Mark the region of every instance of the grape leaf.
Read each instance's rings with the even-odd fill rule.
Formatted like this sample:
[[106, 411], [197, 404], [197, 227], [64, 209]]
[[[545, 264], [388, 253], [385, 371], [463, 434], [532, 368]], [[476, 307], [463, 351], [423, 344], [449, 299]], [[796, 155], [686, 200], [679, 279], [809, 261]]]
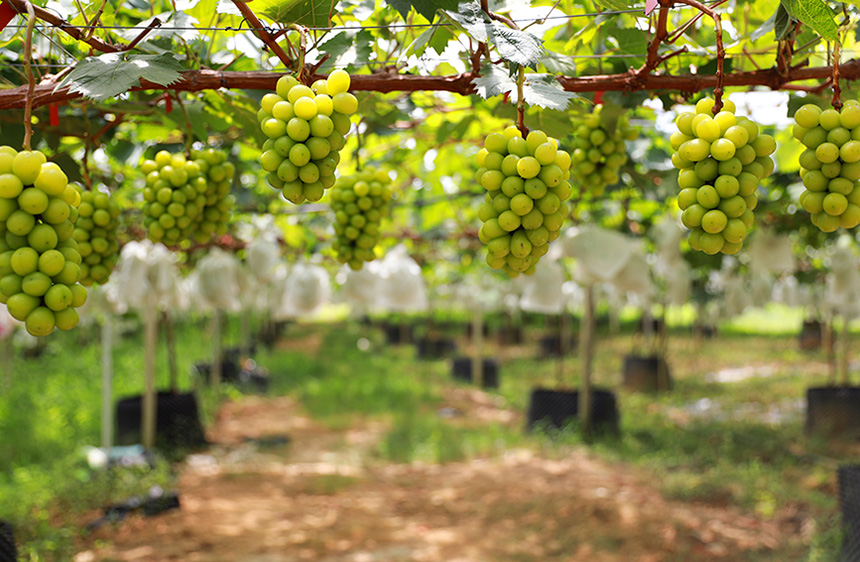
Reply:
[[774, 30], [776, 16], [780, 9], [784, 11], [784, 8], [780, 2], [776, 12], [770, 16], [770, 17], [751, 33], [750, 37], [751, 41], [755, 42], [769, 32]]
[[386, 3], [400, 13], [404, 20], [408, 17], [410, 9], [414, 7], [417, 12], [431, 22], [434, 20], [436, 14], [438, 9], [456, 10], [458, 6], [459, 0], [386, 0]]
[[823, 38], [832, 41], [837, 40], [837, 34], [838, 28], [833, 13], [823, 0], [780, 0], [785, 7], [788, 14], [811, 28]]
[[181, 78], [180, 73], [183, 69], [179, 61], [170, 53], [158, 55], [135, 55], [124, 58], [118, 53], [110, 53], [86, 58], [77, 63], [72, 71], [58, 84], [57, 88], [68, 85], [71, 92], [76, 92], [97, 101], [103, 101], [140, 85], [141, 78], [163, 86], [168, 86]]
[[408, 47], [404, 52], [404, 58], [411, 55], [420, 56], [425, 52], [428, 47], [433, 49], [437, 54], [441, 55], [450, 41], [454, 37], [450, 30], [445, 26], [433, 25], [419, 35]]
[[624, 0], [596, 0], [596, 5], [613, 10], [626, 10], [630, 8], [629, 4]]
[[525, 67], [537, 68], [544, 51], [541, 40], [530, 33], [512, 29], [499, 22], [492, 22], [491, 33], [489, 43], [494, 45], [503, 60]]
[[773, 25], [776, 41], [787, 39], [794, 29], [794, 21], [781, 2], [777, 9]]
[[149, 41], [158, 38], [173, 38], [178, 37], [186, 41], [191, 41], [198, 38], [199, 34], [193, 27], [198, 24], [198, 20], [186, 13], [179, 11], [174, 12], [166, 12], [158, 14], [137, 24], [132, 28], [120, 31], [119, 35], [130, 42], [135, 38], [157, 18], [161, 21], [161, 26], [150, 31], [145, 37], [144, 41]]
[[523, 98], [527, 104], [560, 111], [564, 111], [567, 107], [571, 99], [579, 97], [576, 93], [565, 91], [555, 78], [549, 75], [543, 74], [527, 74], [525, 83], [523, 86]]
[[[310, 27], [322, 27], [329, 26], [338, 0], [255, 0], [247, 2], [255, 13], [262, 16], [275, 23], [287, 24], [294, 23]], [[239, 15], [240, 11], [228, 0], [222, 0], [218, 6], [218, 12]]]
[[482, 75], [473, 80], [478, 95], [485, 99], [506, 93], [516, 91], [516, 81], [511, 78], [508, 73], [499, 68], [495, 65], [486, 65], [482, 70]]
[[443, 51], [447, 48], [448, 44], [454, 37], [449, 28], [445, 26], [439, 26], [429, 42], [429, 47], [433, 49], [437, 54], [441, 55]]
[[440, 13], [462, 31], [466, 33], [479, 42], [487, 42], [492, 33], [492, 22], [476, 1], [473, 0], [459, 3], [457, 12], [453, 12], [449, 10], [444, 10]]
[[483, 11], [478, 3], [473, 0], [460, 3], [456, 13], [449, 10], [442, 10], [441, 14], [450, 21], [453, 25], [479, 42], [484, 42], [496, 47], [498, 53], [502, 59], [520, 66], [536, 68], [544, 52], [541, 40], [530, 33], [510, 28], [500, 22], [492, 21], [487, 14]]
[[563, 55], [549, 51], [547, 51], [541, 60], [542, 63], [550, 73], [557, 74], [561, 74], [567, 76], [576, 76], [576, 67], [575, 60], [572, 56]]

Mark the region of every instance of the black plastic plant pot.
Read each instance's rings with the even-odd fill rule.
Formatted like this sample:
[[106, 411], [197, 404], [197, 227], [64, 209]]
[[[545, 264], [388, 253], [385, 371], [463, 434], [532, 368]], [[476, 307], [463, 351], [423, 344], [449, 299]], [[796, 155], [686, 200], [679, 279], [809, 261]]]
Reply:
[[[540, 428], [552, 428], [561, 429], [578, 420], [579, 398], [579, 390], [565, 391], [536, 388], [532, 392], [528, 412], [526, 429], [530, 432]], [[590, 416], [591, 425], [593, 433], [614, 434], [619, 434], [619, 415], [616, 397], [613, 392], [602, 389], [591, 389]]]
[[[221, 380], [225, 382], [233, 382], [237, 381], [241, 370], [239, 363], [234, 359], [225, 356], [221, 362]], [[208, 384], [212, 363], [210, 362], [200, 362], [194, 364], [194, 369], [198, 375], [202, 378], [204, 382]]]
[[860, 387], [833, 386], [812, 388], [807, 389], [807, 414], [805, 428], [807, 434], [825, 437], [850, 440], [860, 438]]
[[[562, 339], [558, 333], [541, 337], [539, 341], [540, 353], [540, 358], [548, 358], [559, 357], [563, 355], [562, 344]], [[578, 341], [575, 334], [571, 334], [564, 354], [571, 354], [576, 352]]]
[[[466, 323], [466, 335], [467, 339], [471, 340], [473, 335], [473, 325], [470, 323]], [[484, 338], [488, 338], [490, 333], [490, 326], [486, 323], [482, 323], [482, 334]]]
[[860, 465], [840, 465], [837, 470], [840, 509], [842, 518], [843, 540], [839, 558], [839, 562], [860, 562]]
[[7, 521], [0, 520], [0, 562], [17, 562], [18, 559], [12, 524]]
[[[156, 427], [156, 447], [167, 450], [193, 449], [207, 444], [201, 420], [197, 399], [193, 393], [182, 393], [158, 392]], [[129, 445], [141, 443], [141, 418], [142, 396], [133, 396], [119, 401], [116, 408], [117, 430], [116, 440], [118, 445]]]
[[382, 326], [385, 333], [387, 343], [391, 345], [400, 345], [410, 343], [414, 341], [414, 331], [412, 325], [404, 324], [398, 324], [386, 323]]
[[503, 326], [497, 333], [498, 344], [504, 346], [509, 345], [518, 345], [523, 343], [524, 341], [523, 329], [519, 326]]
[[[249, 370], [245, 368], [241, 368], [238, 363], [230, 359], [226, 359], [222, 361], [222, 369], [221, 378], [222, 382], [232, 384], [243, 391], [262, 393], [267, 393], [270, 383], [270, 378], [265, 369], [261, 370], [256, 368]], [[210, 380], [209, 378], [211, 367], [211, 363], [203, 362], [194, 364], [194, 371], [200, 380], [205, 384], [209, 384]]]
[[[469, 383], [473, 383], [472, 358], [466, 357], [459, 357], [452, 360], [452, 375], [454, 379]], [[482, 359], [482, 387], [495, 389], [499, 387], [499, 368], [498, 364], [494, 359]]]
[[717, 330], [716, 326], [697, 323], [694, 323], [692, 327], [693, 334], [698, 337], [705, 339], [711, 339], [717, 336]]
[[624, 387], [631, 391], [644, 392], [654, 392], [671, 390], [673, 385], [669, 370], [668, 364], [662, 356], [647, 356], [629, 355], [624, 357], [622, 377]]
[[435, 360], [444, 358], [453, 354], [456, 350], [456, 346], [453, 340], [444, 337], [438, 338], [427, 337], [416, 340], [416, 352], [417, 358], [424, 360]]
[[656, 334], [660, 333], [663, 328], [664, 322], [662, 318], [656, 317], [652, 317], [646, 320], [643, 316], [639, 324], [638, 331], [643, 334], [646, 330], [646, 328], [649, 328], [651, 333]]
[[822, 345], [822, 324], [818, 321], [804, 321], [799, 335], [799, 347], [805, 351], [814, 351], [820, 349]]

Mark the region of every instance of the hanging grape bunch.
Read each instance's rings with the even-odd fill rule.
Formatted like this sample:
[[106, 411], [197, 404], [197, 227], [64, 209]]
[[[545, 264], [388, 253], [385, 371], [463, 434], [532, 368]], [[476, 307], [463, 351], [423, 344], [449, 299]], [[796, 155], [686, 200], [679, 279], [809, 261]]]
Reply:
[[[207, 179], [204, 192], [198, 192], [195, 201], [198, 206], [202, 202], [202, 209], [192, 221], [193, 237], [198, 243], [204, 243], [210, 240], [213, 235], [223, 235], [227, 233], [234, 201], [230, 194], [231, 185], [235, 172], [235, 167], [232, 162], [227, 162], [227, 153], [211, 148], [204, 150], [192, 150], [191, 155], [201, 172], [201, 176]], [[203, 190], [203, 182], [199, 182], [196, 186]]]
[[812, 223], [825, 232], [831, 232], [840, 227], [850, 229], [860, 224], [860, 191], [857, 187], [860, 176], [860, 103], [849, 99], [840, 110], [832, 109], [821, 110], [817, 105], [807, 104], [796, 110], [793, 134], [807, 148], [800, 154], [801, 176], [805, 189], [800, 198], [800, 205], [811, 214]]
[[206, 178], [197, 162], [187, 160], [184, 154], [180, 153], [173, 154], [163, 149], [156, 154], [154, 160], [142, 160], [141, 169], [146, 176], [146, 185], [143, 192], [144, 202], [143, 208], [144, 224], [150, 240], [168, 245], [175, 245], [190, 238], [193, 233], [193, 223], [202, 214], [206, 198], [198, 196], [207, 193], [208, 187]]
[[6, 304], [9, 312], [15, 319], [24, 322], [28, 332], [35, 336], [46, 336], [56, 328], [67, 331], [77, 325], [79, 317], [75, 308], [86, 302], [87, 290], [77, 282], [81, 279], [81, 257], [78, 244], [72, 237], [78, 215], [77, 207], [81, 201], [79, 193], [73, 184], [68, 184], [67, 177], [56, 163], [48, 162], [44, 154], [37, 150], [18, 152], [7, 146], [0, 146], [0, 257], [0, 301]]
[[595, 105], [593, 113], [583, 120], [576, 129], [572, 144], [573, 150], [571, 154], [572, 163], [571, 172], [574, 178], [585, 192], [598, 197], [602, 195], [605, 188], [619, 182], [619, 168], [628, 161], [625, 140], [635, 140], [638, 135], [637, 131], [630, 127], [627, 116], [619, 117], [613, 129], [603, 116], [603, 104]]
[[78, 250], [83, 261], [80, 265], [81, 271], [80, 284], [87, 286], [97, 283], [103, 284], [107, 281], [119, 257], [119, 245], [117, 238], [119, 223], [120, 208], [107, 193], [87, 190], [78, 187], [80, 202], [78, 209], [78, 216], [72, 236], [78, 245]]
[[531, 131], [524, 139], [518, 127], [510, 126], [502, 133], [491, 133], [486, 137], [483, 149], [478, 152], [477, 159], [480, 168], [476, 175], [478, 181], [488, 192], [486, 201], [479, 210], [479, 217], [483, 223], [479, 231], [479, 239], [488, 246], [487, 263], [495, 269], [502, 269], [513, 277], [522, 272], [533, 273], [535, 264], [548, 251], [548, 242], [558, 237], [567, 210], [565, 202], [572, 192], [569, 181], [571, 161], [569, 153], [559, 149], [557, 141], [539, 130]]
[[360, 270], [365, 262], [373, 261], [376, 257], [374, 249], [380, 238], [380, 222], [387, 217], [392, 193], [389, 187], [391, 180], [386, 171], [370, 168], [366, 168], [348, 177], [341, 177], [331, 191], [331, 207], [335, 214], [335, 228], [336, 237], [333, 246], [340, 262], [348, 264], [351, 269]]
[[292, 76], [283, 76], [278, 80], [275, 93], [266, 94], [262, 99], [258, 115], [263, 133], [268, 137], [262, 148], [261, 165], [268, 174], [267, 179], [271, 186], [282, 191], [285, 198], [297, 205], [305, 201], [320, 201], [325, 189], [335, 184], [335, 171], [340, 158], [338, 151], [343, 148], [350, 125], [350, 116], [356, 112], [358, 105], [357, 99], [348, 91], [350, 84], [349, 74], [342, 70], [334, 70], [326, 80], [318, 80], [309, 87], [300, 83]]
[[753, 211], [757, 204], [756, 191], [761, 180], [773, 173], [774, 164], [770, 156], [776, 148], [773, 136], [759, 133], [758, 125], [749, 118], [734, 116], [735, 105], [726, 99], [720, 112], [713, 114], [714, 99], [704, 98], [695, 105], [695, 112], [680, 113], [675, 122], [678, 129], [670, 138], [673, 149], [672, 162], [679, 169], [678, 184], [681, 189], [678, 199], [683, 224], [692, 230], [688, 240], [693, 249], [712, 255], [717, 253], [730, 254], [737, 253], [754, 221]]

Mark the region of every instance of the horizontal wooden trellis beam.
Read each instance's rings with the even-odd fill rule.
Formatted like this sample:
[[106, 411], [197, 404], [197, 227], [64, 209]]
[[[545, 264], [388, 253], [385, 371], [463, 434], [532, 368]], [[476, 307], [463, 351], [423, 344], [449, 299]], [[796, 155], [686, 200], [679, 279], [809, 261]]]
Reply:
[[[625, 91], [675, 91], [691, 93], [712, 88], [718, 83], [716, 75], [694, 75], [641, 74], [632, 71], [622, 74], [573, 77], [558, 77], [559, 82], [565, 90], [572, 92]], [[352, 91], [401, 92], [428, 91], [445, 91], [467, 95], [475, 93], [473, 82], [475, 74], [468, 72], [449, 76], [426, 76], [385, 73], [352, 76], [351, 87]], [[274, 90], [277, 80], [283, 73], [256, 71], [239, 72], [235, 71], [190, 70], [182, 72], [182, 78], [167, 88], [141, 79], [141, 86], [132, 90], [156, 90], [197, 91], [223, 88]], [[812, 80], [822, 82], [832, 75], [832, 67], [795, 67], [782, 76], [775, 68], [725, 74], [724, 86], [765, 86], [778, 91], [794, 83]], [[78, 93], [71, 92], [68, 87], [58, 88], [53, 82], [36, 85], [34, 93], [33, 108], [81, 97]], [[27, 85], [0, 90], [0, 110], [24, 108], [27, 94]], [[839, 65], [840, 78], [844, 80], [860, 79], [860, 60], [854, 59]]]

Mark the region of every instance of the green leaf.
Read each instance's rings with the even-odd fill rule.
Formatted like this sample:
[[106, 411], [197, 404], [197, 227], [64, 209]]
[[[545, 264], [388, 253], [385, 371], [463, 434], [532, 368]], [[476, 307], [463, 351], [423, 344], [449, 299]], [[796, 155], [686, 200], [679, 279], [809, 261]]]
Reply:
[[827, 40], [836, 41], [838, 28], [833, 13], [823, 0], [782, 0], [781, 2], [785, 7], [789, 15], [795, 18], [812, 29], [822, 37]]
[[433, 49], [437, 54], [441, 55], [446, 48], [448, 44], [454, 37], [450, 30], [447, 26], [435, 25], [430, 27], [420, 34], [407, 48], [404, 52], [401, 58], [404, 60], [412, 55], [419, 56], [425, 53], [428, 47]]
[[627, 2], [623, 0], [596, 0], [596, 4], [602, 7], [607, 8], [611, 10], [626, 10], [631, 8], [631, 5]]
[[790, 16], [781, 2], [776, 12], [773, 26], [776, 40], [778, 41], [787, 39], [794, 30], [795, 21]]
[[445, 9], [440, 13], [458, 28], [469, 35], [474, 39], [480, 42], [487, 42], [492, 33], [492, 22], [477, 2], [473, 1], [460, 2], [456, 13]]
[[102, 101], [127, 91], [133, 87], [140, 85], [140, 79], [145, 79], [165, 87], [180, 79], [183, 68], [178, 60], [171, 54], [130, 56], [126, 59], [117, 53], [109, 53], [98, 56], [86, 58], [77, 63], [74, 68], [57, 87], [70, 85], [70, 91], [80, 93], [84, 96], [98, 101]]
[[489, 43], [495, 46], [502, 59], [523, 67], [537, 68], [544, 51], [541, 40], [530, 33], [512, 29], [499, 22], [492, 22], [491, 35]]
[[478, 95], [485, 99], [506, 93], [516, 91], [516, 82], [510, 77], [508, 73], [499, 68], [495, 65], [486, 65], [482, 70], [482, 75], [473, 80]]
[[348, 30], [338, 34], [320, 46], [320, 51], [330, 54], [330, 58], [320, 67], [320, 71], [327, 72], [336, 66], [343, 67], [361, 63], [371, 59], [373, 54], [372, 47], [373, 37], [369, 30], [363, 29], [359, 31]]
[[[338, 0], [254, 0], [248, 4], [254, 12], [276, 23], [287, 24], [295, 23], [310, 27], [322, 27], [329, 26]], [[225, 13], [232, 13], [226, 9]]]
[[399, 12], [403, 19], [407, 19], [410, 9], [414, 7], [417, 12], [431, 22], [434, 20], [436, 14], [439, 9], [452, 10], [456, 10], [458, 6], [459, 0], [386, 0], [387, 4]]
[[139, 23], [133, 28], [120, 31], [120, 36], [129, 41], [135, 38], [157, 18], [161, 21], [161, 26], [152, 30], [145, 36], [144, 41], [150, 41], [159, 38], [165, 38], [172, 39], [177, 37], [187, 41], [191, 41], [198, 38], [199, 34], [193, 27], [199, 23], [197, 19], [184, 12], [178, 11], [174, 12], [166, 12], [158, 14]]
[[774, 26], [777, 13], [781, 10], [785, 11], [781, 3], [780, 3], [775, 13], [771, 15], [768, 19], [751, 33], [750, 37], [751, 41], [755, 42], [769, 32], [774, 30]]
[[441, 12], [454, 26], [463, 31], [479, 42], [484, 42], [495, 47], [503, 60], [520, 66], [536, 68], [540, 62], [544, 51], [541, 40], [530, 33], [512, 29], [499, 22], [491, 21], [488, 15], [483, 11], [478, 3], [473, 0], [460, 3], [456, 13], [445, 9]]
[[540, 61], [550, 73], [568, 76], [576, 76], [576, 67], [575, 60], [572, 56], [563, 55], [553, 52], [547, 51]]
[[444, 26], [439, 26], [429, 42], [429, 47], [433, 49], [440, 56], [447, 47], [449, 42], [455, 38], [449, 27]]
[[549, 75], [543, 74], [527, 74], [525, 83], [523, 86], [523, 97], [526, 103], [530, 105], [561, 111], [566, 109], [571, 99], [579, 97], [576, 93], [565, 91], [555, 78]]

